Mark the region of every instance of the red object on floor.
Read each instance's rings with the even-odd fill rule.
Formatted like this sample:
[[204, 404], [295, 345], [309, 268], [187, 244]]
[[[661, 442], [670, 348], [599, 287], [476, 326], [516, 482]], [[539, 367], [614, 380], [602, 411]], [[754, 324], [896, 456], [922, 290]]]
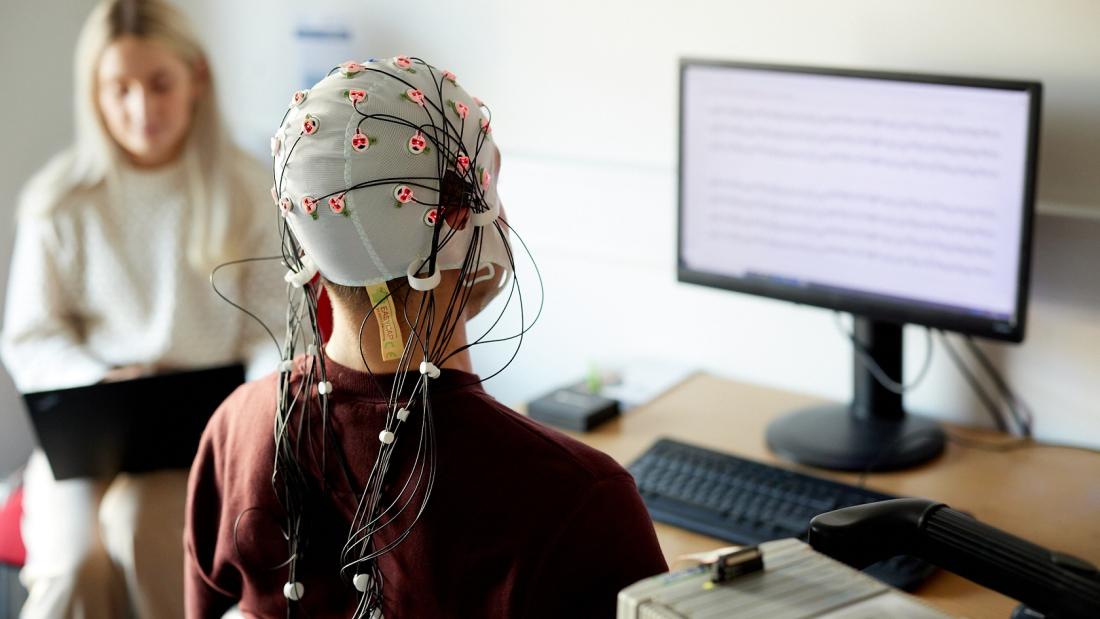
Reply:
[[22, 514], [22, 503], [23, 491], [21, 487], [16, 489], [0, 507], [0, 564], [5, 564], [20, 567], [25, 563], [26, 553], [21, 536], [20, 527], [20, 522]]

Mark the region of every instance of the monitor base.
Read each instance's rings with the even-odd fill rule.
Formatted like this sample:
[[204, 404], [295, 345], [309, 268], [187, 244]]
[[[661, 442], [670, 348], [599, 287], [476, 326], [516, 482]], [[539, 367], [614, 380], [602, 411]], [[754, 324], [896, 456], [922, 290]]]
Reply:
[[771, 422], [766, 431], [767, 446], [779, 456], [801, 464], [828, 469], [854, 471], [903, 469], [923, 463], [936, 457], [943, 451], [946, 438], [941, 426], [931, 419], [907, 414], [899, 419], [857, 418], [846, 405], [825, 405], [793, 412]]

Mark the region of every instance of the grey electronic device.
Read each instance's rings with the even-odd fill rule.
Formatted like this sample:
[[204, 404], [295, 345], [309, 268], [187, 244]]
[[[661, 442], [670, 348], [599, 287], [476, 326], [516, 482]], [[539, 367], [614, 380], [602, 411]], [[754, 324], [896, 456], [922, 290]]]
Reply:
[[742, 619], [802, 619], [814, 617], [833, 619], [859, 619], [871, 617], [904, 617], [912, 619], [946, 619], [950, 618], [913, 597], [813, 550], [810, 546], [792, 537], [764, 543], [741, 552], [720, 557], [716, 563], [650, 577], [621, 590], [617, 603], [617, 619], [696, 619], [730, 617]]

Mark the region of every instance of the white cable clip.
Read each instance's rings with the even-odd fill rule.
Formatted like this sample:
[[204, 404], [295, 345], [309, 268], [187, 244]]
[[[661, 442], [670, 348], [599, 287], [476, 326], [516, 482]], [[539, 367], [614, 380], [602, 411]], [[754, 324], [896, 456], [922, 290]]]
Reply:
[[375, 608], [372, 612], [370, 618], [371, 619], [383, 619], [383, 616], [381, 608]]
[[301, 268], [298, 272], [290, 271], [284, 276], [284, 280], [296, 288], [300, 288], [312, 280], [314, 276], [318, 273], [318, 268], [312, 258], [307, 254], [303, 254], [300, 260], [301, 264]]
[[352, 580], [354, 587], [360, 592], [366, 592], [371, 583], [371, 575], [364, 573], [355, 574]]
[[396, 415], [397, 419], [401, 422], [405, 422], [410, 414], [410, 410], [406, 408], [402, 407], [397, 411]]
[[487, 204], [489, 208], [480, 213], [471, 211], [470, 216], [470, 222], [477, 227], [483, 227], [496, 221], [500, 211], [500, 203], [495, 201]]
[[331, 382], [327, 381], [322, 382], [318, 383], [317, 388], [319, 395], [325, 395], [333, 393], [333, 387]]
[[426, 361], [422, 361], [419, 366], [419, 370], [422, 375], [427, 375], [431, 379], [437, 379], [440, 375], [440, 369], [432, 363]]
[[415, 290], [423, 292], [432, 290], [438, 286], [441, 281], [441, 271], [438, 267], [433, 274], [423, 278], [418, 277], [417, 273], [424, 264], [426, 259], [418, 258], [411, 263], [407, 269], [407, 277], [410, 287]]
[[284, 596], [289, 600], [294, 601], [300, 601], [304, 594], [304, 585], [300, 582], [288, 582], [284, 584], [283, 591]]
[[290, 373], [293, 369], [293, 361], [290, 359], [286, 359], [281, 361], [280, 366], [280, 372], [285, 373]]
[[382, 430], [379, 435], [379, 440], [384, 444], [388, 445], [393, 443], [395, 439], [395, 436], [393, 432], [386, 430]]

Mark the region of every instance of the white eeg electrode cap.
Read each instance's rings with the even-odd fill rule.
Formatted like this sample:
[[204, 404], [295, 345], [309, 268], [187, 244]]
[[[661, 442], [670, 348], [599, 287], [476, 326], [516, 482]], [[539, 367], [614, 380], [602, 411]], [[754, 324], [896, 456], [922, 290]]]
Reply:
[[[406, 277], [415, 290], [431, 290], [438, 271], [461, 268], [474, 230], [497, 222], [501, 208], [496, 182], [501, 158], [492, 136], [488, 108], [459, 85], [456, 75], [407, 56], [345, 63], [307, 91], [296, 92], [284, 121], [276, 131], [281, 146], [273, 151], [276, 184], [275, 201], [305, 253], [327, 281], [356, 288]], [[507, 227], [502, 225], [503, 232], [484, 230], [480, 259], [509, 271]], [[436, 256], [436, 272], [415, 282], [409, 271], [431, 252], [435, 226], [442, 226], [437, 239], [446, 239]], [[446, 217], [437, 216], [444, 176], [466, 190], [458, 193], [471, 203], [445, 206]], [[297, 286], [306, 275], [286, 276]], [[467, 216], [457, 216], [464, 207], [470, 209]]]

